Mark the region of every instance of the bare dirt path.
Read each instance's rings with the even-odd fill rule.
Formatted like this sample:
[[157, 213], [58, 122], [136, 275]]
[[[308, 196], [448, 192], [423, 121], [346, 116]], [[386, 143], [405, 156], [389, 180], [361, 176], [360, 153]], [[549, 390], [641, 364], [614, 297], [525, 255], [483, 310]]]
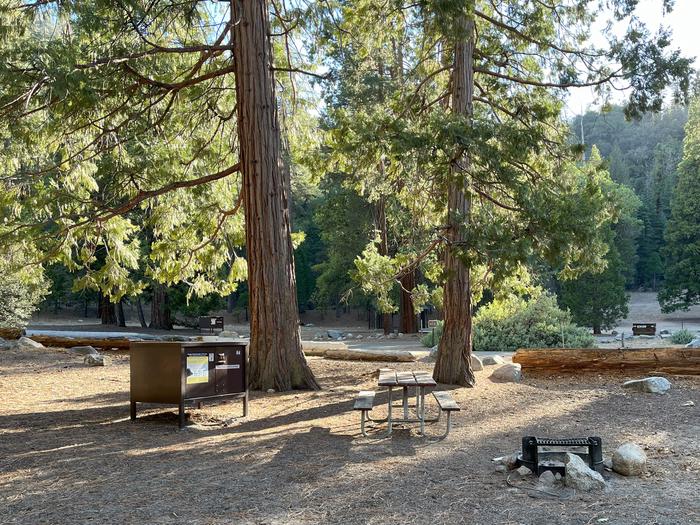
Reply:
[[[0, 522], [11, 524], [230, 524], [334, 523], [351, 524], [408, 523], [533, 524], [688, 524], [700, 522], [697, 488], [700, 477], [700, 383], [689, 379], [674, 379], [671, 393], [661, 396], [633, 394], [619, 388], [622, 377], [528, 378], [521, 384], [494, 384], [480, 371], [477, 388], [453, 390], [464, 410], [455, 417], [455, 429], [445, 441], [430, 442], [417, 436], [411, 428], [396, 431], [391, 439], [369, 441], [359, 436], [359, 415], [351, 411], [353, 395], [361, 388], [375, 388], [373, 373], [381, 364], [341, 362], [312, 358], [310, 363], [324, 388], [323, 392], [253, 393], [249, 418], [239, 420], [240, 404], [233, 402], [191, 411], [192, 426], [183, 431], [176, 430], [174, 411], [146, 410], [142, 419], [132, 424], [128, 419], [128, 356], [113, 355], [107, 368], [88, 368], [76, 357], [57, 351], [5, 351], [0, 352]], [[602, 435], [606, 456], [628, 439], [648, 448], [650, 467], [647, 477], [626, 479], [612, 474], [609, 494], [577, 496], [570, 501], [532, 499], [524, 489], [507, 486], [504, 475], [493, 472], [491, 457], [517, 450], [521, 435], [564, 437]], [[411, 363], [396, 368], [431, 370], [430, 363]], [[681, 406], [691, 399], [695, 407]]]

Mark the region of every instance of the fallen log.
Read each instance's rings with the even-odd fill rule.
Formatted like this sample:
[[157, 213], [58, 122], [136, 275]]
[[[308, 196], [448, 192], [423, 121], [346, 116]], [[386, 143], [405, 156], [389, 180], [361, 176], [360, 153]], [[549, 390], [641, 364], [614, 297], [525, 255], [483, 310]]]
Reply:
[[346, 344], [342, 342], [328, 341], [302, 341], [302, 347], [303, 353], [307, 356], [316, 356], [323, 357], [328, 350], [347, 350], [348, 348]]
[[20, 328], [0, 328], [0, 337], [4, 339], [11, 340], [16, 340], [24, 335], [24, 330]]
[[531, 349], [517, 349], [512, 362], [520, 364], [524, 373], [533, 372], [550, 372], [569, 373], [592, 372], [656, 372], [675, 375], [700, 375], [700, 349], [684, 348], [595, 349], [583, 348], [562, 349], [558, 348], [535, 348]]
[[324, 358], [329, 359], [359, 361], [405, 362], [412, 362], [418, 360], [410, 351], [394, 350], [374, 350], [352, 349], [328, 349], [324, 354]]
[[111, 349], [128, 350], [131, 341], [127, 339], [83, 338], [73, 338], [50, 336], [45, 336], [38, 335], [29, 337], [35, 341], [41, 343], [45, 346], [50, 347], [69, 348], [79, 346], [91, 346], [97, 349], [109, 350]]

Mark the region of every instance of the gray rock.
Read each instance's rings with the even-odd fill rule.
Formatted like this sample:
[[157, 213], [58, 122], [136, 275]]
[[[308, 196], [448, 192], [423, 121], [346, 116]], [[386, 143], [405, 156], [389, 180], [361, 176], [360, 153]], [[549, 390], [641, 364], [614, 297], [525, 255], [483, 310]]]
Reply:
[[72, 347], [68, 349], [69, 352], [81, 355], [99, 355], [99, 353], [94, 347], [90, 346], [75, 346], [77, 347]]
[[612, 459], [610, 458], [608, 458], [604, 460], [603, 464], [605, 469], [609, 471], [612, 471], [613, 467]]
[[604, 490], [607, 485], [601, 474], [592, 469], [578, 456], [567, 452], [565, 460], [565, 485], [576, 490], [587, 492], [591, 491]]
[[337, 340], [343, 337], [343, 332], [342, 332], [338, 330], [329, 330], [328, 329], [327, 334], [329, 338]]
[[492, 459], [494, 463], [505, 466], [507, 470], [514, 470], [518, 465], [518, 452], [513, 452], [515, 453], [509, 455], [497, 457]]
[[84, 356], [84, 363], [90, 366], [105, 366], [105, 360], [103, 355], [99, 354], [89, 354]]
[[700, 338], [692, 340], [690, 343], [689, 342], [686, 346], [686, 348], [700, 348]]
[[521, 367], [519, 364], [507, 364], [498, 368], [492, 373], [490, 377], [493, 381], [502, 382], [513, 382], [517, 383], [521, 382], [522, 378]]
[[397, 339], [398, 337], [399, 336], [395, 333], [391, 333], [387, 335], [387, 338], [392, 339]]
[[548, 470], [545, 470], [539, 477], [539, 482], [543, 484], [548, 486], [553, 485], [556, 481], [555, 475], [552, 471]]
[[530, 475], [533, 473], [532, 472], [528, 467], [524, 466], [520, 466], [516, 471], [521, 477], [525, 477]]
[[362, 335], [358, 335], [357, 334], [356, 339], [359, 340], [363, 339], [363, 336]]
[[492, 355], [494, 356], [489, 355], [482, 358], [481, 359], [483, 365], [496, 365], [505, 364], [505, 361], [501, 356], [497, 355]]
[[269, 393], [275, 393], [275, 389], [270, 388], [269, 390], [268, 388], [266, 392]]
[[556, 481], [560, 481], [562, 480], [562, 476], [558, 471], [555, 475], [555, 479]]
[[37, 349], [41, 349], [45, 348], [44, 345], [31, 339], [27, 337], [22, 337], [18, 340], [17, 344], [20, 348], [25, 349], [31, 349], [29, 348]]
[[641, 447], [633, 443], [625, 443], [618, 448], [613, 455], [612, 460], [612, 467], [615, 472], [627, 476], [637, 476], [643, 474], [646, 469], [646, 465], [647, 457]]
[[438, 349], [438, 345], [436, 345], [432, 347], [430, 351], [430, 357], [435, 358], [437, 357]]
[[691, 407], [695, 406], [695, 403], [691, 400], [686, 402], [681, 405], [683, 407]]
[[638, 380], [633, 380], [623, 383], [622, 388], [625, 388], [640, 392], [662, 394], [669, 390], [671, 387], [671, 383], [666, 378], [654, 376]]
[[349, 339], [352, 339], [353, 338], [353, 334], [352, 333], [348, 333], [343, 336]]
[[0, 349], [7, 349], [12, 348], [13, 345], [14, 344], [0, 337]]
[[670, 331], [666, 329], [659, 331], [659, 335], [670, 335]]
[[471, 356], [471, 367], [473, 371], [481, 371], [485, 368], [484, 367], [480, 358], [472, 353]]
[[495, 472], [504, 473], [508, 471], [508, 469], [505, 465], [499, 464], [495, 466]]

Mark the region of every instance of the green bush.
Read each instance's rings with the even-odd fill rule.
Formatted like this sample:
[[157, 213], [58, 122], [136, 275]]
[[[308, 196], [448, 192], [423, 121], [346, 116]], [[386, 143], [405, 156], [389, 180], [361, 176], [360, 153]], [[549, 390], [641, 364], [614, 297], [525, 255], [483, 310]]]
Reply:
[[694, 338], [693, 333], [686, 329], [682, 329], [674, 333], [671, 338], [671, 342], [674, 344], [687, 344], [691, 342]]
[[47, 285], [41, 267], [34, 265], [23, 265], [23, 261], [11, 260], [8, 255], [0, 256], [0, 327], [13, 328], [21, 328], [25, 327], [30, 318], [47, 292]]
[[[519, 298], [510, 298], [504, 301], [496, 301], [480, 309], [474, 320], [474, 329], [473, 350], [478, 351], [513, 351], [518, 348], [561, 347], [594, 347], [595, 338], [586, 330], [572, 323], [570, 313], [560, 309], [554, 296], [544, 293], [529, 301]], [[421, 340], [425, 346], [431, 346], [431, 334], [427, 334]], [[435, 331], [437, 342], [442, 332], [442, 324]]]
[[439, 321], [437, 326], [429, 333], [420, 338], [422, 344], [427, 347], [432, 347], [437, 345], [442, 335], [443, 329], [443, 321]]

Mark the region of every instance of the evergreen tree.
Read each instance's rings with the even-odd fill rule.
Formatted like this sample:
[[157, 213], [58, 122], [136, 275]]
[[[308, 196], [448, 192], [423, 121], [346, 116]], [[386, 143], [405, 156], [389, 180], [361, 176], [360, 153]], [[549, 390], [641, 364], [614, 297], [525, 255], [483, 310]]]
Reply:
[[691, 305], [700, 304], [700, 99], [695, 99], [691, 106], [683, 147], [683, 159], [679, 167], [677, 183], [671, 202], [671, 214], [665, 230], [664, 269], [664, 282], [659, 295], [659, 301], [664, 312], [679, 310], [687, 310]]

